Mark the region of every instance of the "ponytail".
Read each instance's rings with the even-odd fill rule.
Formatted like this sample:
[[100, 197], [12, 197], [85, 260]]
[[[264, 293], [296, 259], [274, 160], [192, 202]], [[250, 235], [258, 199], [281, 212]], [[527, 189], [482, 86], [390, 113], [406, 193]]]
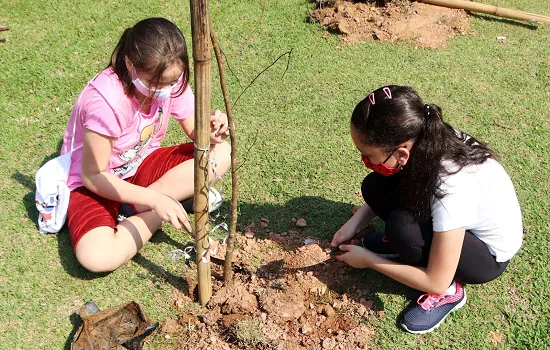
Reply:
[[120, 38], [118, 43], [113, 51], [110, 62], [107, 67], [113, 67], [114, 72], [116, 73], [121, 81], [124, 88], [125, 93], [129, 96], [131, 96], [132, 79], [130, 74], [126, 66], [125, 58], [127, 55], [127, 50], [129, 38], [131, 36], [132, 28], [127, 28], [123, 33]]
[[446, 143], [446, 124], [442, 118], [442, 112], [440, 107], [436, 105], [424, 104], [422, 117], [423, 121], [423, 125], [416, 138], [407, 164], [404, 168], [400, 178], [401, 198], [401, 204], [419, 221], [428, 221], [431, 215], [431, 201], [434, 196], [437, 198], [441, 195], [438, 190], [440, 183], [441, 163], [445, 153]]

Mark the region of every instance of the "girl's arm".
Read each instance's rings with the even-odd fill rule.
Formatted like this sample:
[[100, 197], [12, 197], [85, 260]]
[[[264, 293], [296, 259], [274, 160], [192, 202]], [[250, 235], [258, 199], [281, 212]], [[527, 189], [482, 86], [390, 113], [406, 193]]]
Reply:
[[180, 120], [179, 122], [182, 128], [185, 133], [191, 140], [195, 140], [194, 120], [194, 116], [190, 116], [183, 120]]
[[84, 142], [82, 154], [82, 169], [81, 173], [83, 184], [91, 191], [102, 197], [120, 202], [124, 202], [148, 206], [152, 198], [156, 195], [156, 191], [134, 185], [123, 180], [112, 174], [107, 172], [110, 156], [116, 140], [87, 129], [84, 130]]
[[354, 267], [369, 267], [378, 271], [399, 282], [416, 289], [426, 292], [436, 294], [443, 294], [452, 282], [458, 265], [462, 248], [465, 232], [465, 227], [455, 230], [443, 232], [434, 232], [432, 243], [430, 250], [430, 255], [427, 267], [419, 267], [402, 264], [381, 257], [361, 247], [348, 245], [341, 246], [342, 250], [349, 252], [337, 257], [338, 260], [343, 261]]
[[107, 171], [110, 157], [114, 144], [115, 140], [85, 128], [84, 133], [84, 142], [82, 154], [82, 166], [81, 173], [82, 181], [86, 188], [102, 197], [124, 203], [131, 203], [137, 205], [141, 205], [154, 210], [161, 219], [165, 221], [171, 221], [174, 226], [178, 229], [182, 228], [181, 223], [183, 223], [188, 231], [190, 230], [187, 218], [179, 202], [160, 192], [148, 188], [135, 185], [121, 179]]

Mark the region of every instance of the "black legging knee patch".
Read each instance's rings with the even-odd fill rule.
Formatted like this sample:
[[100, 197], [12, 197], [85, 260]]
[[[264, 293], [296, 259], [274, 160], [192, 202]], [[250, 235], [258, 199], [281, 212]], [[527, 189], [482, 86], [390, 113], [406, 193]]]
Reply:
[[400, 261], [406, 264], [418, 266], [426, 266], [433, 233], [430, 225], [415, 222], [412, 216], [407, 211], [398, 209], [392, 211], [388, 216], [385, 226], [385, 233], [391, 246], [395, 249], [400, 256]]

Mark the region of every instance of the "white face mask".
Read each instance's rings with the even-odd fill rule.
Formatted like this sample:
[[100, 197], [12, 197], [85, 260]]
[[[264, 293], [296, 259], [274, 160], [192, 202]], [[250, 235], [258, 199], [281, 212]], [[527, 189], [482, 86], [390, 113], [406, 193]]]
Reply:
[[173, 86], [163, 89], [151, 89], [146, 86], [139, 78], [136, 73], [136, 79], [133, 79], [132, 82], [138, 91], [147, 97], [155, 99], [162, 102], [166, 100], [170, 97], [172, 90]]

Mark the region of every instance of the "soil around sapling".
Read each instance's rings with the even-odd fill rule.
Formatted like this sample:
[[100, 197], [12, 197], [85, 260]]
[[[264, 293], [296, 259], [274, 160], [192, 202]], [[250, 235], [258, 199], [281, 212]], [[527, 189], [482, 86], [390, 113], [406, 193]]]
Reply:
[[[188, 279], [189, 290], [178, 290], [173, 297], [173, 305], [179, 312], [177, 319], [168, 319], [160, 326], [160, 336], [177, 343], [178, 348], [219, 350], [238, 349], [366, 349], [375, 331], [367, 326], [369, 318], [385, 317], [384, 312], [374, 310], [367, 283], [358, 284], [350, 267], [331, 258], [323, 249], [329, 246], [329, 241], [308, 240], [309, 245], [304, 246], [303, 228], [279, 233], [269, 231], [269, 219], [263, 219], [245, 227], [237, 238], [238, 249], [235, 254], [235, 275], [232, 285], [223, 285], [223, 266], [212, 263], [213, 295], [206, 307], [200, 307], [196, 302], [196, 280]], [[215, 257], [222, 258], [226, 255], [222, 244]]]
[[380, 7], [373, 2], [341, 0], [332, 1], [322, 0], [316, 0], [317, 8], [310, 11], [309, 16], [310, 21], [316, 23], [327, 29], [326, 35], [336, 34], [340, 35], [341, 41], [346, 44], [352, 44], [377, 41], [384, 42], [411, 42], [414, 46], [433, 48], [446, 47], [448, 40], [457, 35], [473, 34], [470, 22], [470, 18], [466, 11], [459, 9], [453, 9], [405, 0], [393, 0]]

